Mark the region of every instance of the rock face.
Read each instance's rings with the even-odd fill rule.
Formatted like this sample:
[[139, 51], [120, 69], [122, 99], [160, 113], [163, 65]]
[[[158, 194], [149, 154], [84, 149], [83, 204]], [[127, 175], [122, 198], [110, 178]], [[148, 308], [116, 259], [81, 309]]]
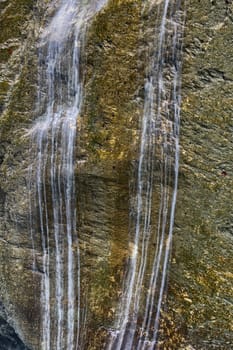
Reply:
[[[7, 326], [1, 327], [1, 339], [6, 339], [1, 342], [0, 348], [4, 349], [8, 339], [13, 339], [8, 348], [17, 349], [24, 349], [22, 342], [31, 348], [39, 347], [38, 339], [39, 325], [38, 317], [40, 313], [38, 305], [35, 301], [39, 296], [38, 291], [40, 287], [38, 275], [32, 273], [32, 259], [31, 244], [28, 229], [28, 203], [27, 186], [28, 160], [26, 160], [28, 145], [23, 139], [25, 132], [25, 126], [30, 123], [36, 90], [35, 83], [36, 79], [35, 60], [35, 52], [33, 41], [35, 26], [33, 18], [33, 1], [2, 1], [1, 6], [1, 33], [0, 46], [1, 68], [1, 109], [0, 134], [1, 144], [0, 148], [1, 160], [1, 178], [0, 191], [1, 195], [0, 252], [0, 298], [5, 311], [1, 316]], [[19, 336], [21, 343], [17, 341]]]
[[17, 335], [14, 330], [6, 321], [7, 316], [4, 309], [3, 305], [1, 303], [0, 308], [0, 345], [2, 350], [16, 349], [29, 350], [24, 345]]
[[[233, 68], [232, 56], [233, 6], [231, 1], [190, 0], [186, 9], [187, 13], [183, 52], [181, 133], [180, 146], [180, 173], [172, 256], [167, 287], [167, 297], [163, 307], [159, 349], [227, 350], [233, 347], [231, 323], [233, 314], [232, 285], [232, 265], [233, 219], [231, 209], [233, 186], [232, 162], [233, 154], [232, 144]], [[111, 0], [105, 9], [96, 16], [87, 35], [83, 63], [85, 97], [77, 141], [76, 183], [77, 189], [78, 227], [80, 240], [82, 272], [81, 278], [83, 309], [87, 308], [86, 323], [82, 325], [83, 349], [103, 349], [107, 327], [112, 327], [120, 295], [128, 249], [128, 236], [130, 221], [131, 196], [135, 173], [137, 167], [140, 120], [143, 108], [143, 92], [148, 46], [154, 22], [142, 12], [142, 2], [134, 0]], [[32, 0], [10, 0], [1, 2], [0, 62], [1, 66], [0, 91], [1, 116], [0, 121], [0, 337], [0, 349], [26, 349], [37, 350], [41, 349], [40, 328], [40, 285], [42, 271], [33, 269], [33, 256], [29, 225], [29, 209], [28, 180], [31, 152], [29, 131], [35, 117], [34, 113], [37, 88], [37, 57], [36, 46], [40, 28], [52, 13], [47, 1], [42, 1], [36, 6]], [[157, 2], [153, 2], [151, 13], [156, 14]], [[41, 252], [38, 248], [35, 256], [40, 260]]]
[[182, 81], [182, 93], [183, 99], [181, 125], [181, 160], [175, 231], [172, 262], [170, 272], [168, 292], [168, 301], [171, 319], [180, 330], [185, 344], [190, 344], [196, 349], [227, 349], [232, 347], [233, 341], [231, 324], [232, 312], [232, 262], [231, 255], [233, 239], [232, 234], [232, 214], [230, 208], [232, 193], [232, 97], [233, 72], [232, 59], [232, 47], [228, 43], [233, 29], [232, 16], [232, 2], [226, 1], [203, 1], [200, 7], [198, 1], [191, 1], [188, 6], [184, 44], [184, 57]]

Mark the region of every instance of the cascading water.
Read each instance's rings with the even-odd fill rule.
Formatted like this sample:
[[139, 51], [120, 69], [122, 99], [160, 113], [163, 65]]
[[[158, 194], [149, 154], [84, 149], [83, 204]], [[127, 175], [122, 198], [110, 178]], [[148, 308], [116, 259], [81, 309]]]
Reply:
[[[151, 60], [148, 67], [148, 76], [145, 86], [144, 114], [142, 118], [140, 151], [137, 178], [137, 190], [135, 212], [135, 228], [131, 243], [132, 251], [128, 263], [127, 275], [124, 285], [124, 290], [115, 330], [111, 332], [107, 350], [155, 349], [157, 345], [159, 326], [159, 321], [164, 293], [172, 239], [178, 180], [180, 104], [181, 100], [180, 91], [182, 42], [183, 34], [184, 13], [181, 9], [181, 1], [177, 0], [158, 1], [158, 22], [156, 28], [154, 48]], [[156, 229], [152, 218], [156, 204], [158, 208]], [[156, 182], [160, 184], [159, 195], [155, 193]], [[160, 168], [159, 177], [155, 175], [158, 167]]]
[[[31, 167], [30, 186], [30, 192], [35, 194], [34, 199], [30, 199], [32, 212], [33, 201], [38, 213], [38, 222], [30, 214], [31, 231], [34, 247], [36, 239], [36, 231], [39, 231], [42, 248], [42, 282], [41, 295], [42, 317], [42, 349], [47, 350], [54, 349], [59, 350], [64, 349], [71, 350], [79, 348], [80, 336], [80, 263], [78, 238], [76, 232], [76, 206], [74, 168], [74, 160], [77, 119], [82, 105], [82, 85], [80, 75], [80, 53], [89, 21], [105, 4], [107, 0], [92, 0], [88, 2], [84, 0], [64, 0], [47, 27], [42, 34], [39, 51], [39, 85], [37, 105], [37, 115], [40, 115], [32, 129], [32, 147], [36, 148], [35, 160]], [[36, 183], [33, 189], [32, 183]], [[35, 260], [35, 265], [39, 263]]]
[[[37, 209], [38, 217], [37, 221], [30, 214], [31, 232], [34, 247], [37, 241], [35, 232], [39, 231], [42, 248], [42, 261], [35, 257], [35, 268], [41, 264], [42, 272], [41, 302], [42, 308], [42, 349], [69, 350], [82, 349], [82, 342], [80, 332], [80, 259], [78, 238], [76, 232], [76, 209], [74, 163], [77, 117], [79, 116], [83, 98], [80, 71], [80, 51], [83, 44], [88, 23], [95, 13], [105, 5], [106, 1], [64, 0], [48, 26], [42, 34], [39, 50], [39, 85], [37, 107], [38, 118], [32, 130], [32, 144], [36, 151], [35, 160], [31, 167], [30, 186], [30, 193], [36, 195], [30, 200], [32, 212], [33, 202]], [[164, 0], [157, 3], [158, 12], [152, 58], [148, 66], [148, 76], [145, 86], [145, 98], [141, 129], [141, 136], [137, 177], [137, 189], [134, 220], [135, 228], [130, 241], [131, 251], [120, 305], [115, 330], [111, 332], [107, 348], [110, 350], [155, 349], [157, 345], [159, 321], [165, 286], [172, 239], [178, 179], [179, 146], [180, 92], [181, 60], [184, 14], [181, 10], [181, 0]], [[153, 220], [156, 206], [158, 206], [156, 228]], [[155, 195], [155, 186], [160, 182], [160, 190]]]

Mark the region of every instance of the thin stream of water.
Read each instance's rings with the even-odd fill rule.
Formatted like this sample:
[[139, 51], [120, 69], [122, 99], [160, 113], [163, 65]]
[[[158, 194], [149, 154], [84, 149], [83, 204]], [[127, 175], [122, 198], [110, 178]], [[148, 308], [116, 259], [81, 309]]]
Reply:
[[[156, 26], [159, 30], [154, 46], [155, 48], [152, 60], [149, 64], [149, 77], [145, 85], [145, 98], [141, 129], [141, 139], [137, 178], [137, 187], [135, 229], [133, 241], [133, 249], [128, 264], [128, 269], [124, 292], [119, 311], [115, 329], [110, 332], [110, 339], [107, 346], [107, 350], [156, 349], [158, 335], [160, 315], [163, 299], [172, 240], [178, 181], [179, 153], [180, 89], [183, 28], [184, 14], [181, 10], [181, 0], [165, 0], [157, 5], [160, 21]], [[155, 203], [154, 188], [158, 179], [155, 175], [155, 166], [156, 158], [161, 161], [160, 180], [160, 192], [159, 207], [156, 231], [152, 230], [152, 213]], [[151, 266], [149, 262], [152, 253], [153, 255], [153, 262]], [[153, 241], [155, 241], [154, 254], [151, 247]], [[168, 52], [172, 54], [172, 59], [167, 59]], [[147, 283], [146, 276], [149, 271], [150, 278]], [[139, 314], [141, 314], [142, 319], [139, 323]], [[144, 293], [146, 301], [142, 302]]]
[[[32, 143], [36, 148], [36, 154], [33, 166], [35, 177], [35, 198], [31, 201], [31, 212], [33, 200], [38, 210], [38, 229], [40, 233], [42, 249], [42, 267], [43, 271], [41, 285], [42, 325], [42, 349], [47, 350], [53, 349], [60, 350], [65, 348], [71, 350], [78, 349], [80, 340], [80, 261], [79, 246], [76, 225], [76, 208], [74, 168], [75, 156], [76, 129], [77, 121], [82, 105], [82, 83], [80, 75], [80, 52], [85, 40], [85, 34], [92, 17], [106, 4], [107, 0], [92, 0], [88, 2], [84, 0], [62, 0], [50, 23], [43, 31], [39, 47], [39, 84], [37, 106], [38, 115], [40, 115], [32, 129]], [[35, 244], [36, 220], [30, 219], [33, 248]], [[29, 181], [32, 185], [32, 175]], [[32, 188], [29, 193], [34, 193]]]
[[[77, 119], [80, 113], [83, 98], [80, 71], [80, 52], [85, 40], [85, 33], [91, 18], [104, 6], [107, 0], [94, 0], [87, 2], [83, 0], [63, 0], [49, 24], [42, 33], [39, 51], [39, 71], [40, 75], [37, 108], [40, 116], [32, 129], [32, 143], [36, 149], [35, 161], [30, 172], [30, 194], [35, 193], [35, 199], [30, 201], [31, 208], [34, 202], [38, 210], [38, 224], [30, 214], [30, 230], [34, 247], [36, 230], [40, 232], [42, 251], [42, 277], [41, 294], [42, 316], [42, 349], [47, 350], [55, 349], [60, 350], [64, 349], [75, 350], [82, 347], [80, 328], [81, 319], [87, 317], [80, 314], [80, 257], [76, 223], [76, 207], [74, 166]], [[123, 295], [116, 322], [116, 329], [110, 335], [110, 340], [107, 346], [108, 350], [155, 349], [158, 337], [160, 313], [162, 306], [173, 233], [178, 180], [181, 60], [183, 29], [183, 13], [180, 9], [181, 0], [165, 0], [158, 3], [158, 22], [155, 29], [160, 33], [156, 37], [153, 57], [148, 67], [149, 72], [145, 87], [145, 98], [141, 129], [141, 136], [137, 174], [137, 191], [135, 213], [135, 229], [131, 243], [131, 254], [129, 258], [127, 276], [124, 283]], [[160, 184], [157, 225], [156, 230], [152, 224], [155, 201], [154, 188], [158, 179], [155, 175], [157, 157], [161, 161]], [[151, 246], [154, 241], [154, 250], [151, 264]], [[32, 174], [35, 174], [35, 189], [31, 188], [33, 183]], [[171, 53], [171, 59], [166, 61], [167, 50]], [[140, 313], [142, 320], [138, 322]], [[150, 277], [147, 281], [148, 270]], [[36, 269], [36, 256], [34, 263]]]

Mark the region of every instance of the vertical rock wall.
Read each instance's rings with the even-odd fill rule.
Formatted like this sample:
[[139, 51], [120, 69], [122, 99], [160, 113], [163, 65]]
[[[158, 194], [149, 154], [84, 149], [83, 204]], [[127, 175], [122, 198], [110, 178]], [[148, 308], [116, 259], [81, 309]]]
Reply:
[[[184, 44], [184, 58], [182, 82], [182, 106], [180, 175], [173, 249], [167, 292], [167, 301], [164, 305], [162, 316], [160, 349], [220, 349], [225, 350], [233, 347], [231, 323], [232, 317], [232, 209], [232, 104], [233, 65], [232, 58], [233, 7], [231, 1], [189, 0], [187, 4], [187, 14]], [[142, 2], [134, 0], [110, 0], [106, 9], [95, 18], [86, 39], [86, 49], [83, 56], [85, 99], [79, 129], [76, 167], [78, 222], [81, 250], [82, 278], [82, 311], [87, 317], [82, 329], [84, 349], [102, 349], [107, 327], [112, 327], [128, 254], [129, 213], [131, 206], [132, 180], [137, 164], [139, 126], [142, 113], [144, 80], [149, 41], [154, 29], [152, 21], [142, 11]], [[36, 42], [40, 25], [52, 11], [45, 0], [37, 5], [31, 0], [10, 0], [1, 2], [0, 62], [1, 66], [0, 91], [1, 114], [0, 121], [0, 320], [0, 342], [3, 329], [7, 330], [8, 339], [23, 348], [22, 342], [33, 350], [40, 350], [40, 287], [41, 271], [33, 271], [33, 258], [28, 221], [28, 168], [30, 164], [30, 138], [26, 135], [32, 124], [37, 80]], [[151, 13], [156, 15], [156, 1]], [[40, 259], [41, 252], [37, 250], [36, 255]]]
[[[1, 314], [3, 329], [1, 325], [1, 345], [5, 350], [4, 343], [7, 349], [23, 348], [22, 341], [32, 348], [38, 348], [39, 318], [40, 313], [39, 306], [35, 301], [39, 300], [39, 282], [38, 275], [32, 272], [32, 254], [30, 236], [28, 228], [28, 197], [27, 182], [29, 161], [28, 157], [29, 145], [25, 140], [26, 126], [30, 123], [36, 94], [36, 59], [34, 41], [34, 37], [36, 26], [34, 19], [37, 11], [34, 7], [34, 1], [26, 0], [15, 1], [1, 1], [0, 28], [0, 68], [1, 72], [0, 85], [0, 102], [1, 106], [0, 129], [0, 204], [0, 211], [1, 215], [0, 224], [0, 301], [4, 310]], [[21, 338], [22, 342], [16, 339]]]
[[130, 195], [130, 186], [132, 178], [132, 162], [136, 157], [137, 147], [136, 140], [138, 124], [141, 111], [141, 104], [137, 98], [139, 87], [143, 82], [144, 72], [139, 63], [139, 50], [141, 6], [140, 1], [121, 1], [111, 0], [105, 10], [96, 18], [89, 31], [86, 44], [85, 81], [85, 99], [78, 140], [77, 171], [78, 209], [79, 221], [78, 225], [82, 248], [82, 257], [81, 262], [83, 269], [81, 278], [86, 301], [84, 307], [87, 306], [87, 323], [86, 328], [83, 332], [87, 340], [85, 348], [90, 349], [102, 349], [108, 328], [113, 326], [120, 297], [126, 261], [128, 254]]
[[176, 328], [172, 349], [179, 349], [181, 345], [196, 349], [230, 349], [233, 345], [232, 327], [231, 320], [233, 316], [232, 283], [232, 246], [233, 242], [232, 229], [232, 196], [233, 174], [232, 170], [233, 152], [232, 134], [233, 126], [233, 96], [232, 92], [233, 84], [233, 71], [232, 38], [233, 29], [232, 14], [233, 8], [232, 1], [198, 1], [192, 0], [187, 3], [187, 14], [184, 44], [184, 56], [182, 84], [181, 149], [179, 185], [173, 251], [168, 288], [168, 318], [164, 318], [166, 326]]

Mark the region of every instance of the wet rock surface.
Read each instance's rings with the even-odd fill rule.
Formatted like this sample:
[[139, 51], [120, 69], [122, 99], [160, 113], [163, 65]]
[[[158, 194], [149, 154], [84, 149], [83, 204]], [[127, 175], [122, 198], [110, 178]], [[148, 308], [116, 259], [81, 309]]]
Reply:
[[[233, 315], [232, 284], [232, 271], [233, 219], [232, 215], [233, 175], [233, 145], [232, 141], [233, 121], [233, 63], [232, 58], [233, 6], [231, 1], [190, 0], [187, 4], [187, 14], [183, 53], [181, 136], [180, 143], [180, 172], [172, 256], [167, 287], [167, 297], [163, 307], [161, 325], [159, 349], [190, 350], [227, 350], [233, 348], [233, 340], [231, 323]], [[83, 265], [82, 286], [83, 308], [88, 306], [87, 323], [83, 330], [83, 344], [86, 349], [102, 349], [108, 328], [112, 326], [122, 283], [128, 251], [129, 212], [132, 199], [130, 194], [134, 172], [137, 167], [139, 124], [143, 106], [143, 90], [146, 60], [141, 57], [148, 48], [146, 37], [151, 35], [153, 23], [141, 15], [141, 1], [113, 1], [97, 16], [91, 27], [86, 40], [86, 48], [82, 64], [85, 69], [84, 81], [85, 99], [79, 131], [76, 168], [77, 188], [78, 227], [80, 237], [81, 261]], [[1, 64], [0, 99], [1, 107], [0, 128], [0, 301], [4, 306], [4, 312], [0, 312], [0, 349], [40, 349], [40, 288], [41, 270], [33, 271], [32, 247], [28, 225], [28, 169], [30, 162], [30, 140], [26, 135], [32, 124], [37, 80], [37, 55], [35, 43], [43, 16], [52, 14], [45, 0], [37, 8], [32, 0], [16, 1], [10, 0], [1, 2], [1, 15], [0, 58]], [[143, 20], [148, 27], [142, 39], [141, 33]], [[41, 252], [36, 252], [39, 262]]]

